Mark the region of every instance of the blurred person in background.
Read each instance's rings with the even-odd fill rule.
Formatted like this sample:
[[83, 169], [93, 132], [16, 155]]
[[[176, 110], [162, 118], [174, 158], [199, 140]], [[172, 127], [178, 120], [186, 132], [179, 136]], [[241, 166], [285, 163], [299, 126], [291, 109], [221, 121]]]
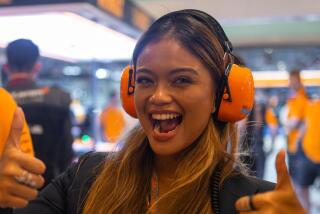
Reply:
[[251, 170], [256, 173], [255, 174], [257, 177], [262, 179], [264, 175], [266, 156], [266, 155], [263, 148], [264, 146], [264, 141], [263, 137], [264, 135], [264, 130], [266, 122], [264, 117], [266, 109], [265, 105], [261, 99], [257, 99], [255, 103], [252, 111], [248, 119], [248, 130], [249, 140], [254, 141], [251, 143], [253, 146], [254, 157], [255, 159], [251, 168]]
[[302, 83], [300, 74], [300, 70], [294, 69], [289, 74], [289, 92], [287, 102], [287, 109], [288, 113], [286, 122], [285, 127], [287, 134], [287, 143], [289, 167], [289, 171], [291, 176], [297, 192], [299, 196], [302, 195], [306, 195], [305, 189], [301, 189], [299, 184], [297, 184], [297, 177], [300, 172], [297, 167], [297, 163], [299, 154], [299, 146], [301, 143], [305, 130], [303, 125], [306, 111], [306, 107], [308, 103], [308, 98]]
[[259, 178], [263, 178], [266, 155], [263, 149], [264, 144], [263, 137], [263, 133], [265, 125], [264, 114], [265, 116], [265, 104], [260, 102], [255, 101], [253, 108], [249, 115], [244, 119], [238, 122], [237, 122], [239, 133], [239, 141], [246, 152], [241, 158], [242, 162], [248, 167], [253, 175]]
[[66, 92], [56, 87], [42, 87], [36, 78], [41, 68], [39, 60], [40, 55], [38, 46], [28, 39], [18, 39], [9, 43], [6, 49], [6, 55], [7, 61], [3, 68], [8, 76], [8, 81], [5, 87], [11, 94], [14, 98], [19, 106], [23, 109], [31, 134], [35, 152], [35, 156], [44, 162], [46, 166], [46, 171], [44, 175], [46, 185], [49, 182], [68, 167], [73, 158], [71, 127], [71, 121], [69, 105], [70, 105], [70, 95]]
[[267, 155], [271, 154], [273, 152], [275, 145], [276, 137], [278, 136], [279, 130], [279, 121], [278, 105], [279, 101], [277, 96], [275, 95], [273, 95], [268, 98], [267, 103], [265, 114], [265, 119], [266, 127], [270, 136], [270, 139], [271, 143], [270, 148], [267, 153]]
[[124, 116], [124, 114], [121, 109], [119, 105], [119, 99], [118, 95], [116, 91], [111, 91], [109, 95], [109, 101], [107, 105], [103, 110], [100, 116], [100, 120], [103, 136], [104, 141], [112, 143], [114, 143], [118, 142], [118, 141], [122, 135], [125, 129], [126, 123]]
[[303, 133], [304, 133], [301, 144], [299, 146], [298, 150], [299, 154], [296, 161], [296, 169], [298, 172], [295, 178], [296, 184], [296, 188], [299, 198], [306, 209], [310, 211], [310, 198], [309, 187], [314, 184], [316, 178], [320, 176], [320, 100], [318, 94], [314, 94], [305, 107], [306, 108], [304, 124], [303, 125]]

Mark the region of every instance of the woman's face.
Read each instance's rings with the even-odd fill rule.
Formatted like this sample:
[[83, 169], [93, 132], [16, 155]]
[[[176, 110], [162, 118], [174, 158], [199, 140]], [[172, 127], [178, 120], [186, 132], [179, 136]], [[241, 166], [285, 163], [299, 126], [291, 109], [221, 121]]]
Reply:
[[148, 138], [151, 147], [155, 154], [163, 156], [176, 155], [194, 142], [204, 130], [214, 110], [214, 86], [212, 78], [209, 72], [199, 59], [193, 55], [177, 41], [173, 39], [161, 39], [163, 40], [148, 44], [144, 49], [138, 58], [136, 68], [136, 85], [134, 98], [137, 114], [140, 122]]

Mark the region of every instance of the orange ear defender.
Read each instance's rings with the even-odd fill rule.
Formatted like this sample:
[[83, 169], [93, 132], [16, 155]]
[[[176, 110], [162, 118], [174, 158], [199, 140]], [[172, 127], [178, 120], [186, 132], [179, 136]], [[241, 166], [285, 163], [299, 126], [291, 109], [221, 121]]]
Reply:
[[120, 94], [122, 106], [127, 113], [131, 116], [135, 118], [137, 118], [137, 116], [134, 104], [134, 97], [135, 81], [135, 77], [133, 67], [129, 65], [130, 66], [125, 67], [125, 68], [122, 72], [122, 74], [120, 84]]
[[216, 101], [216, 110], [214, 115], [217, 120], [225, 122], [235, 122], [244, 119], [251, 111], [253, 106], [254, 100], [254, 84], [253, 77], [251, 71], [247, 67], [243, 67], [235, 64], [229, 64], [222, 78], [220, 86], [217, 90]]
[[[239, 66], [235, 64], [230, 64], [227, 68], [223, 77], [222, 78], [220, 86], [218, 88], [216, 100], [216, 110], [214, 115], [217, 120], [225, 122], [235, 122], [240, 120], [246, 117], [250, 112], [253, 106], [254, 96], [254, 84], [252, 74], [249, 68]], [[134, 103], [134, 71], [132, 66], [127, 66], [122, 73], [120, 87], [120, 93], [122, 105], [125, 111], [132, 117], [137, 118]]]

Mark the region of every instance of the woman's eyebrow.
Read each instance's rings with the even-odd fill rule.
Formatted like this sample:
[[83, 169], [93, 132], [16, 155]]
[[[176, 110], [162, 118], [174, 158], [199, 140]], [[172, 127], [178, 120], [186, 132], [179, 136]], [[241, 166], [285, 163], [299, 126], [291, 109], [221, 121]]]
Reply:
[[185, 73], [190, 73], [194, 75], [198, 76], [198, 72], [194, 69], [189, 67], [180, 67], [182, 68], [177, 68], [170, 71], [170, 74]]
[[136, 73], [147, 73], [151, 74], [154, 73], [150, 70], [146, 68], [138, 68], [136, 71]]
[[[176, 68], [169, 71], [170, 76], [171, 75], [181, 73], [190, 73], [194, 75], [198, 76], [198, 72], [194, 69], [189, 67], [179, 67], [181, 68]], [[136, 74], [139, 73], [147, 73], [153, 75], [154, 75], [154, 72], [147, 68], [139, 68], [136, 70]]]

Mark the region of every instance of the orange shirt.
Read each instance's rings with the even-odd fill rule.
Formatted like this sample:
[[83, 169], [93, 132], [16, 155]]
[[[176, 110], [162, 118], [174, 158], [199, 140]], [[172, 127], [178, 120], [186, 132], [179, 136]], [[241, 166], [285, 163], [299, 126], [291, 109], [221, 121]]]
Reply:
[[[5, 89], [0, 88], [0, 156], [1, 156], [4, 148], [8, 139], [11, 126], [15, 110], [16, 110], [17, 106], [15, 102], [9, 93], [4, 90]], [[22, 151], [32, 155], [34, 155], [33, 147], [32, 145], [32, 141], [27, 124], [24, 121], [24, 124], [20, 140], [20, 147]]]
[[[288, 105], [288, 119], [293, 119], [304, 120], [306, 106], [308, 102], [308, 99], [303, 88], [299, 90], [294, 98], [290, 98], [287, 103]], [[288, 134], [288, 151], [292, 153], [295, 153], [297, 149], [297, 145], [296, 142], [298, 134], [298, 129], [293, 128]]]
[[268, 107], [270, 108], [267, 108], [265, 115], [265, 119], [268, 126], [278, 126], [278, 121], [277, 117], [272, 108]]
[[306, 109], [306, 115], [305, 119], [306, 125], [306, 129], [303, 140], [302, 145], [304, 152], [309, 159], [316, 163], [320, 163], [320, 100], [315, 100], [317, 101], [310, 101]]
[[121, 136], [125, 127], [125, 121], [124, 116], [120, 109], [116, 107], [107, 107], [102, 113], [100, 117], [100, 119], [103, 129], [105, 138], [109, 141], [112, 142], [116, 142]]

